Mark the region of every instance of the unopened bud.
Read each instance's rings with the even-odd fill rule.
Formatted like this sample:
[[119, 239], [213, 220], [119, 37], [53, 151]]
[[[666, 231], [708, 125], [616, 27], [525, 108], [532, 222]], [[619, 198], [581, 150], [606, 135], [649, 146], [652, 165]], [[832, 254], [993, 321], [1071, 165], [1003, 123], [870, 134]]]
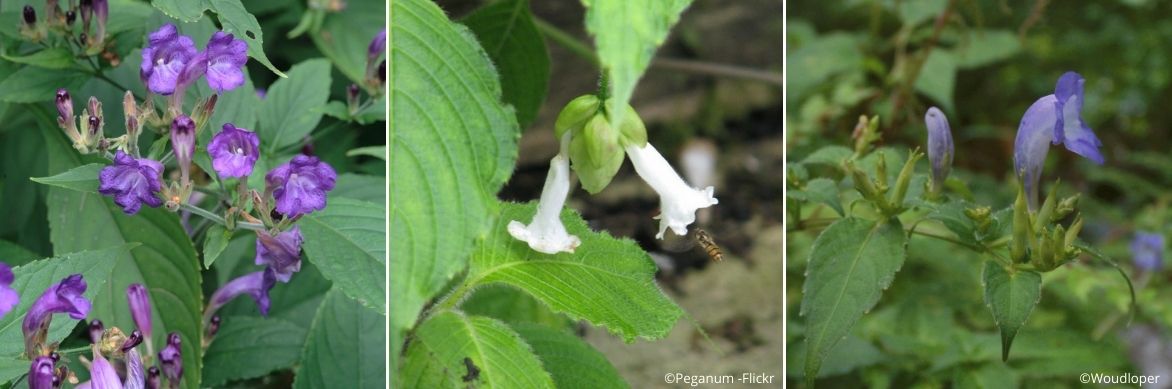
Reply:
[[1078, 202], [1081, 194], [1077, 193], [1074, 195], [1066, 198], [1059, 202], [1056, 208], [1054, 219], [1057, 220], [1061, 220], [1077, 209]]
[[[912, 151], [908, 158], [897, 179], [895, 185], [895, 190], [891, 193], [890, 204], [895, 207], [902, 209], [904, 201], [917, 161], [925, 155], [917, 150]], [[880, 179], [886, 180], [886, 176]]]
[[77, 15], [75, 11], [71, 10], [67, 10], [65, 14], [65, 19], [66, 23], [68, 26], [72, 26], [76, 20]]
[[210, 320], [208, 328], [208, 336], [210, 337], [215, 336], [219, 328], [221, 323], [221, 319], [219, 315], [214, 315]]
[[559, 114], [555, 122], [555, 139], [562, 139], [563, 134], [569, 131], [575, 134], [580, 131], [585, 124], [598, 113], [601, 103], [597, 96], [591, 94], [577, 97], [566, 104]]
[[1018, 190], [1018, 194], [1013, 207], [1014, 211], [1011, 248], [1011, 256], [1014, 262], [1021, 263], [1028, 260], [1027, 249], [1029, 245], [1030, 234], [1029, 213], [1024, 191], [1019, 186]]
[[90, 338], [92, 343], [98, 343], [101, 341], [104, 331], [104, 327], [103, 323], [99, 320], [93, 320], [89, 325], [89, 332]]
[[34, 8], [30, 5], [25, 5], [22, 11], [22, 15], [24, 24], [31, 28], [35, 27], [36, 21], [36, 12]]
[[645, 124], [638, 115], [634, 108], [627, 104], [626, 113], [623, 117], [623, 121], [619, 125], [619, 131], [621, 138], [621, 143], [624, 147], [631, 146], [644, 147], [647, 143], [647, 137]]
[[1039, 211], [1038, 211], [1034, 228], [1035, 232], [1039, 232], [1043, 230], [1043, 228], [1054, 220], [1054, 212], [1057, 205], [1057, 201], [1056, 197], [1059, 184], [1057, 181], [1051, 188]]
[[143, 341], [143, 337], [142, 332], [138, 330], [134, 330], [129, 337], [128, 336], [119, 349], [124, 353], [137, 346]]
[[358, 85], [351, 83], [347, 88], [347, 102], [349, 111], [351, 115], [356, 114], [359, 106], [359, 94], [360, 90]]
[[1083, 226], [1083, 218], [1080, 216], [1076, 216], [1075, 221], [1071, 225], [1069, 230], [1067, 231], [1063, 240], [1066, 247], [1071, 247], [1076, 241], [1081, 230]]
[[619, 169], [625, 156], [623, 148], [619, 143], [619, 133], [609, 125], [607, 115], [597, 114], [587, 123], [579, 133], [571, 137], [569, 155], [572, 169], [577, 173], [584, 189], [591, 193], [597, 193], [607, 186]]

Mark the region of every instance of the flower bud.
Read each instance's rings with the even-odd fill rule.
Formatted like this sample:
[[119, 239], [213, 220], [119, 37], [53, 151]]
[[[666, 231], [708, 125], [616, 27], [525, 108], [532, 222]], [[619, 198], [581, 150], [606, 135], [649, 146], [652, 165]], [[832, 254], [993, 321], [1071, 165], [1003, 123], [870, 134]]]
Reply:
[[1027, 255], [1027, 248], [1029, 244], [1030, 234], [1028, 205], [1026, 200], [1024, 188], [1019, 187], [1018, 194], [1014, 204], [1013, 231], [1011, 247], [1011, 256], [1014, 262], [1019, 263], [1025, 262], [1029, 259]]
[[38, 356], [33, 361], [27, 376], [29, 389], [52, 389], [58, 387], [58, 385], [54, 385], [56, 377], [55, 370], [55, 360], [49, 357], [43, 356]]
[[161, 373], [160, 369], [156, 366], [152, 366], [147, 369], [147, 376], [145, 381], [145, 385], [147, 389], [156, 389], [160, 388], [161, 382]]
[[22, 12], [22, 19], [25, 25], [29, 28], [35, 28], [36, 20], [36, 13], [34, 8], [30, 5], [24, 5]]
[[89, 325], [89, 335], [92, 343], [100, 343], [105, 330], [103, 323], [99, 320], [94, 319]]
[[954, 147], [950, 127], [946, 117], [942, 111], [935, 107], [930, 107], [925, 116], [925, 121], [928, 131], [928, 139], [927, 143], [928, 156], [931, 166], [931, 193], [938, 194], [942, 188], [943, 184], [949, 173], [953, 159]]
[[628, 105], [626, 114], [623, 116], [623, 120], [619, 127], [619, 131], [621, 139], [621, 143], [624, 147], [631, 146], [644, 147], [647, 143], [647, 135], [645, 125], [632, 106]]
[[[94, 9], [94, 0], [80, 0], [79, 5], [81, 15], [83, 23], [83, 34], [89, 32], [90, 24], [92, 17]], [[83, 44], [86, 43], [86, 39], [82, 39]]]
[[104, 41], [108, 16], [108, 0], [92, 0], [93, 7], [93, 11], [96, 17], [97, 27], [95, 38], [99, 48]]
[[892, 193], [890, 199], [890, 204], [897, 209], [902, 209], [907, 190], [910, 184], [910, 181], [914, 172], [915, 164], [925, 155], [917, 150], [913, 150], [896, 180], [895, 189]]
[[68, 26], [72, 26], [76, 20], [77, 15], [76, 12], [71, 9], [71, 10], [66, 11], [65, 15], [65, 19], [66, 23]]
[[142, 332], [148, 340], [152, 335], [152, 322], [150, 297], [147, 290], [144, 285], [137, 283], [133, 283], [127, 289], [127, 298], [131, 313], [132, 318], [138, 330]]
[[120, 350], [124, 353], [133, 348], [137, 346], [143, 342], [143, 333], [139, 330], [134, 330], [129, 337], [128, 336], [120, 347]]
[[563, 135], [568, 131], [576, 134], [585, 124], [599, 112], [601, 102], [596, 95], [589, 94], [577, 97], [569, 102], [562, 110], [559, 114], [555, 122], [555, 139], [562, 139]]
[[871, 178], [863, 171], [857, 168], [852, 161], [848, 160], [844, 163], [846, 168], [851, 174], [855, 189], [866, 199], [879, 202], [885, 202], [882, 196], [882, 194], [875, 185]]
[[1054, 213], [1058, 200], [1056, 199], [1058, 183], [1056, 182], [1050, 189], [1049, 193], [1043, 203], [1041, 208], [1038, 212], [1035, 220], [1034, 231], [1037, 232], [1041, 232], [1045, 226], [1054, 221]]
[[356, 114], [359, 106], [359, 92], [360, 90], [357, 84], [351, 83], [347, 88], [347, 103], [350, 115]]
[[1076, 216], [1075, 221], [1071, 225], [1069, 230], [1067, 231], [1063, 240], [1065, 247], [1070, 247], [1074, 244], [1077, 239], [1080, 232], [1083, 226], [1083, 218], [1080, 216]]
[[597, 193], [606, 187], [620, 168], [624, 157], [623, 147], [619, 143], [619, 132], [610, 126], [606, 115], [598, 114], [591, 119], [578, 134], [573, 134], [570, 141], [569, 154], [572, 168], [578, 175], [584, 189], [591, 194]]
[[181, 355], [181, 338], [177, 332], [173, 332], [168, 335], [166, 347], [158, 353], [159, 360], [163, 373], [171, 384], [175, 388], [182, 378], [183, 372], [183, 363]]
[[171, 127], [171, 142], [173, 147], [173, 151], [181, 171], [181, 182], [185, 185], [190, 182], [189, 178], [190, 166], [194, 152], [195, 146], [195, 123], [187, 115], [180, 115], [173, 120]]
[[1081, 194], [1077, 193], [1076, 194], [1066, 198], [1059, 202], [1055, 210], [1054, 220], [1061, 220], [1071, 213], [1076, 210], [1078, 203]]
[[101, 102], [95, 97], [91, 96], [87, 103], [87, 107], [84, 113], [84, 117], [86, 117], [86, 128], [82, 135], [84, 143], [87, 147], [92, 147], [98, 144], [100, 140], [104, 138], [103, 130], [104, 124], [104, 120]]

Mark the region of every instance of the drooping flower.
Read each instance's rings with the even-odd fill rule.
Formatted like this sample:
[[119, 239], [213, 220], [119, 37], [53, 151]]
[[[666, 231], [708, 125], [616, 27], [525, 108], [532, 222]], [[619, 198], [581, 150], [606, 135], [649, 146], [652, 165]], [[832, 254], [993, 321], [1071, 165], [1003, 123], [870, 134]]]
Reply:
[[165, 24], [148, 36], [148, 46], [142, 50], [142, 63], [140, 69], [140, 76], [152, 92], [164, 95], [171, 95], [181, 83], [190, 83], [191, 79], [181, 80], [181, 76], [197, 55], [197, 50], [191, 38], [180, 34], [174, 24]]
[[657, 238], [662, 239], [666, 230], [670, 228], [678, 235], [687, 235], [687, 226], [695, 221], [696, 210], [717, 204], [718, 200], [713, 195], [714, 189], [711, 185], [702, 190], [690, 187], [651, 144], [647, 143], [643, 148], [633, 144], [624, 147], [639, 176], [660, 195], [660, 215], [655, 217], [661, 221]]
[[386, 34], [386, 29], [382, 29], [372, 40], [368, 47], [368, 61], [372, 61], [376, 59], [385, 52]]
[[102, 169], [99, 174], [99, 193], [113, 197], [115, 203], [123, 208], [124, 213], [131, 215], [136, 214], [144, 203], [152, 207], [159, 207], [164, 202], [157, 195], [162, 189], [162, 178], [163, 166], [159, 162], [144, 158], [135, 158], [119, 150], [116, 153], [113, 164]]
[[190, 167], [194, 153], [195, 147], [195, 123], [191, 118], [186, 115], [181, 114], [172, 121], [171, 128], [171, 141], [176, 161], [180, 168], [182, 177], [181, 182], [185, 183], [189, 182], [189, 177]]
[[87, 287], [86, 283], [81, 274], [73, 274], [63, 279], [58, 283], [51, 286], [30, 306], [22, 325], [22, 329], [25, 339], [27, 356], [40, 355], [37, 351], [45, 340], [47, 330], [51, 321], [51, 315], [55, 313], [67, 313], [72, 319], [79, 320], [84, 319], [90, 310], [91, 304], [83, 295]]
[[1015, 140], [1014, 164], [1016, 173], [1022, 179], [1030, 210], [1036, 210], [1038, 183], [1050, 144], [1064, 144], [1067, 149], [1100, 164], [1104, 163], [1104, 159], [1098, 148], [1103, 145], [1081, 118], [1084, 79], [1075, 72], [1067, 72], [1058, 81], [1054, 94], [1044, 96], [1035, 101], [1027, 110], [1022, 119]]
[[152, 315], [150, 299], [148, 292], [143, 284], [135, 283], [128, 286], [127, 291], [127, 296], [132, 318], [138, 330], [142, 332], [148, 340], [152, 335]]
[[247, 293], [253, 298], [262, 314], [266, 316], [270, 307], [270, 299], [268, 293], [275, 284], [275, 274], [271, 269], [250, 273], [232, 280], [226, 283], [213, 293], [204, 317], [209, 317], [213, 313], [239, 295]]
[[299, 227], [295, 225], [290, 230], [279, 233], [275, 236], [271, 236], [265, 231], [257, 231], [255, 264], [260, 265], [265, 265], [273, 271], [276, 281], [288, 283], [292, 275], [300, 270], [301, 260], [300, 252], [302, 241], [302, 237]]
[[320, 210], [325, 208], [327, 201], [327, 192], [334, 188], [337, 175], [333, 168], [315, 157], [298, 155], [290, 161], [275, 168], [266, 175], [267, 188], [271, 189], [276, 203], [276, 211], [290, 218]]
[[208, 152], [212, 159], [213, 169], [222, 177], [246, 177], [251, 174], [259, 154], [259, 138], [255, 133], [246, 129], [236, 127], [231, 123], [225, 123], [221, 131], [212, 138], [207, 147]]
[[954, 146], [950, 128], [947, 118], [937, 107], [930, 107], [925, 116], [925, 121], [928, 132], [927, 150], [932, 172], [931, 186], [933, 192], [939, 192], [950, 171], [954, 153]]
[[168, 335], [167, 344], [158, 354], [160, 364], [162, 368], [163, 374], [171, 383], [171, 387], [177, 387], [178, 382], [182, 379], [183, 371], [183, 366], [181, 352], [181, 338], [177, 332], [173, 332]]
[[7, 264], [0, 262], [0, 318], [2, 318], [16, 306], [19, 302], [19, 295], [11, 286], [14, 280], [14, 275], [11, 269]]
[[49, 356], [38, 356], [33, 361], [30, 366], [27, 379], [28, 383], [30, 389], [54, 389], [60, 387], [60, 381], [55, 372], [55, 361]]
[[231, 90], [243, 84], [245, 80], [243, 70], [248, 58], [247, 53], [248, 47], [246, 42], [241, 39], [236, 39], [233, 35], [219, 31], [214, 34], [209, 41], [205, 50], [201, 55], [201, 61], [206, 63], [206, 79], [210, 88], [218, 92]]
[[572, 253], [581, 243], [580, 239], [576, 236], [568, 234], [561, 221], [560, 214], [570, 189], [569, 162], [565, 156], [558, 154], [551, 160], [548, 174], [536, 212], [530, 224], [526, 225], [514, 220], [508, 224], [508, 232], [516, 239], [527, 242], [530, 248], [536, 251], [548, 254], [556, 254], [560, 252], [567, 252]]
[[1130, 249], [1133, 256], [1133, 262], [1137, 268], [1148, 271], [1157, 270], [1161, 268], [1162, 264], [1165, 242], [1163, 235], [1156, 233], [1137, 231], [1130, 245]]

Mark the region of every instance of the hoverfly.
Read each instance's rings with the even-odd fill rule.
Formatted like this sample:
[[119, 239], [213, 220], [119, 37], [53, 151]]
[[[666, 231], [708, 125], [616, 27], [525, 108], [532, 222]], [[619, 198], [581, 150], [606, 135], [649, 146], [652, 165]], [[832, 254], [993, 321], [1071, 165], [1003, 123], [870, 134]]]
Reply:
[[702, 229], [696, 228], [696, 241], [712, 260], [717, 262], [721, 262], [723, 258], [722, 252], [720, 248], [709, 234]]

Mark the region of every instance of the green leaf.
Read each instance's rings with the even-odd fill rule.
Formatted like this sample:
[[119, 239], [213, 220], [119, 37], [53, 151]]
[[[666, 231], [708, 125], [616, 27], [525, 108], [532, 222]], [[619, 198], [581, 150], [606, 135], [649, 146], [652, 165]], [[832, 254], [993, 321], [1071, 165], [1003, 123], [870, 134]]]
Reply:
[[386, 196], [387, 180], [383, 177], [356, 174], [352, 173], [344, 173], [339, 175], [334, 189], [330, 192], [330, 196], [337, 197], [344, 197], [374, 203], [386, 203]]
[[[146, 285], [152, 301], [154, 330], [153, 337], [155, 345], [164, 344], [168, 332], [178, 332], [182, 340], [181, 350], [185, 373], [184, 388], [200, 388], [203, 301], [198, 257], [176, 214], [161, 208], [144, 207], [137, 215], [127, 215], [107, 197], [94, 193], [85, 193], [51, 187], [47, 198], [50, 232], [55, 253], [72, 252], [138, 242], [142, 244], [117, 260], [110, 281], [101, 287], [93, 303], [92, 316], [101, 318], [106, 325], [126, 329], [135, 328], [126, 300], [125, 289], [131, 282]], [[50, 124], [50, 115], [42, 108], [36, 107], [32, 110], [38, 117], [46, 142], [50, 173], [63, 172], [83, 164], [82, 159], [66, 140], [63, 133]]]
[[0, 257], [2, 261], [10, 266], [20, 266], [31, 262], [40, 258], [37, 254], [18, 244], [5, 240], [0, 240]]
[[[108, 20], [106, 28], [107, 33], [113, 36], [120, 32], [136, 29], [140, 29], [145, 27], [145, 23], [155, 14], [155, 10], [149, 5], [138, 1], [130, 0], [109, 0], [109, 8], [117, 10], [108, 14]], [[192, 1], [185, 1], [185, 3], [198, 3], [198, 0]]]
[[203, 251], [203, 263], [205, 269], [209, 269], [219, 256], [226, 248], [232, 237], [232, 231], [227, 230], [226, 228], [218, 224], [213, 224], [207, 231], [205, 235], [205, 239]]
[[536, 210], [535, 201], [525, 204], [506, 203], [488, 236], [473, 253], [464, 288], [473, 288], [493, 283], [502, 283], [519, 288], [549, 306], [553, 311], [563, 313], [575, 320], [585, 320], [606, 328], [630, 343], [637, 338], [660, 339], [666, 336], [683, 312], [656, 285], [654, 275], [657, 269], [651, 259], [635, 242], [628, 239], [617, 239], [604, 232], [594, 233], [573, 210], [567, 208], [562, 213], [561, 218], [568, 232], [582, 240], [577, 252], [551, 255], [535, 252], [525, 243], [512, 237], [505, 227], [513, 220], [529, 223]]
[[806, 183], [806, 187], [801, 191], [790, 191], [789, 193], [810, 202], [817, 202], [825, 204], [829, 206], [833, 209], [841, 216], [845, 216], [845, 212], [842, 206], [839, 196], [839, 191], [837, 183], [833, 180], [825, 178], [817, 178]]
[[49, 177], [44, 177], [30, 178], [35, 182], [85, 193], [97, 193], [99, 183], [98, 176], [101, 169], [106, 166], [101, 164], [91, 163], [71, 169], [62, 173]]
[[842, 146], [834, 145], [821, 148], [807, 156], [802, 162], [804, 164], [819, 164], [837, 167], [841, 165], [844, 160], [849, 158], [854, 154], [852, 149]]
[[938, 49], [932, 51], [924, 63], [914, 84], [915, 89], [940, 104], [946, 112], [953, 112], [953, 94], [955, 86], [957, 71], [956, 61], [953, 55], [945, 50]]
[[[0, 358], [11, 357], [18, 357], [24, 353], [24, 341], [21, 324], [27, 311], [41, 294], [52, 285], [73, 274], [81, 274], [88, 285], [84, 297], [93, 300], [103, 289], [103, 285], [109, 280], [115, 263], [122, 257], [126, 256], [133, 244], [90, 251], [83, 251], [61, 255], [57, 257], [40, 260], [13, 269], [14, 277], [12, 287], [21, 296], [19, 305], [0, 319]], [[65, 315], [53, 315], [47, 342], [59, 341], [65, 338], [79, 322]], [[0, 377], [0, 382], [5, 382], [12, 377]], [[91, 313], [89, 318], [98, 318], [98, 315]]]
[[222, 325], [205, 355], [203, 383], [209, 386], [218, 386], [232, 379], [242, 379], [262, 376], [272, 371], [293, 366], [298, 362], [307, 334], [307, 330], [286, 319], [242, 316], [221, 316]]
[[0, 357], [0, 383], [7, 382], [24, 374], [27, 374], [30, 369], [30, 361], [24, 358], [8, 357]]
[[488, 58], [470, 32], [463, 26], [450, 22], [438, 6], [427, 0], [398, 0], [391, 3], [390, 41], [391, 113], [389, 140], [389, 205], [392, 268], [399, 269], [392, 274], [390, 295], [395, 296], [396, 309], [391, 310], [391, 353], [394, 358], [402, 344], [404, 331], [415, 322], [425, 302], [433, 297], [464, 266], [475, 239], [489, 227], [489, 215], [497, 204], [495, 194], [512, 173], [517, 155], [517, 142], [520, 132], [515, 115], [500, 100], [501, 93], [498, 79]]
[[515, 332], [502, 322], [485, 317], [467, 316], [459, 312], [445, 311], [433, 316], [419, 325], [408, 347], [396, 386], [419, 388], [463, 388], [468, 386], [490, 388], [555, 388], [554, 382], [528, 344]]
[[[208, 121], [207, 128], [197, 134], [198, 140], [197, 144], [205, 149], [211, 138], [222, 130], [223, 124], [230, 123], [237, 127], [256, 132], [258, 107], [261, 103], [247, 69], [245, 69], [245, 83], [239, 87], [219, 94], [215, 110]], [[201, 100], [216, 93], [203, 82], [198, 82], [193, 88]], [[199, 99], [192, 99], [193, 102]]]
[[325, 277], [334, 282], [334, 287], [352, 298], [382, 314], [386, 314], [386, 239], [386, 210], [384, 205], [342, 198], [333, 198], [326, 209], [306, 216], [298, 223], [305, 238], [303, 245], [308, 260], [314, 263]]
[[495, 65], [501, 80], [504, 101], [515, 106], [517, 119], [521, 127], [525, 127], [533, 121], [546, 96], [549, 78], [549, 57], [542, 37], [533, 21], [533, 17], [529, 10], [529, 0], [505, 0], [484, 6], [464, 18], [462, 22], [473, 31]]
[[346, 152], [346, 157], [363, 156], [369, 156], [380, 159], [385, 160], [387, 159], [386, 153], [388, 148], [384, 145], [378, 146], [369, 146], [352, 149]]
[[267, 154], [273, 155], [279, 149], [298, 143], [315, 128], [322, 118], [322, 112], [319, 108], [328, 100], [331, 81], [330, 76], [330, 63], [324, 59], [310, 59], [293, 66], [289, 73], [289, 77], [275, 82], [268, 91], [265, 99], [261, 101], [260, 110], [258, 114], [259, 126], [257, 133], [261, 140], [261, 149]]
[[607, 103], [611, 127], [618, 128], [637, 82], [649, 65], [656, 50], [666, 39], [671, 28], [677, 21], [680, 15], [690, 4], [692, 0], [581, 0], [586, 9], [586, 28], [594, 37], [595, 45], [599, 59], [609, 78], [610, 98]]
[[571, 330], [574, 323], [563, 315], [554, 312], [544, 304], [533, 297], [514, 287], [502, 284], [493, 284], [479, 288], [466, 300], [461, 305], [461, 309], [468, 314], [491, 317], [498, 319], [510, 324], [523, 323], [535, 323], [561, 330]]
[[72, 67], [75, 63], [74, 57], [71, 51], [62, 47], [49, 48], [24, 56], [17, 57], [3, 56], [3, 59], [11, 62], [24, 64], [43, 68], [54, 69], [64, 69]]
[[197, 22], [203, 15], [204, 11], [210, 7], [210, 0], [153, 0], [152, 5], [168, 16], [186, 23]]
[[1118, 262], [1080, 239], [1076, 239], [1073, 246], [1082, 251], [1090, 255], [1091, 257], [1103, 262], [1114, 268], [1123, 279], [1128, 287], [1130, 298], [1128, 323], [1130, 323], [1138, 309], [1135, 288], [1128, 274], [1119, 266]]
[[940, 14], [946, 9], [948, 2], [944, 0], [915, 0], [911, 1], [906, 1], [884, 2], [885, 5], [894, 9], [905, 26], [914, 26], [933, 18]]
[[835, 346], [849, 331], [855, 322], [871, 309], [891, 282], [905, 259], [907, 238], [898, 219], [877, 222], [851, 217], [837, 221], [821, 233], [814, 242], [808, 262], [807, 277], [804, 283], [801, 315], [806, 317], [806, 345], [805, 374], [808, 384], [816, 377], [824, 359]]
[[327, 293], [314, 320], [301, 357], [301, 364], [296, 373], [293, 388], [323, 388], [328, 387], [351, 388], [383, 388], [386, 384], [385, 316], [364, 307], [357, 302], [346, 297], [336, 288]]
[[[198, 0], [203, 2], [218, 15], [218, 19], [224, 32], [232, 34], [238, 39], [243, 39], [248, 43], [248, 55], [256, 60], [276, 74], [281, 77], [288, 77], [273, 65], [263, 51], [263, 31], [256, 18], [246, 10], [240, 0]], [[328, 71], [318, 75], [328, 80]]]
[[967, 39], [961, 42], [955, 49], [957, 64], [959, 68], [967, 69], [976, 68], [1008, 58], [1020, 51], [1021, 43], [1013, 32], [1005, 30], [973, 30], [968, 32]]
[[1002, 343], [1002, 360], [1007, 361], [1011, 345], [1019, 329], [1023, 326], [1030, 314], [1041, 298], [1041, 274], [1033, 271], [1018, 270], [1008, 271], [1000, 264], [994, 261], [986, 261], [983, 272], [983, 283], [985, 287], [984, 300], [992, 312], [996, 323], [1000, 331]]
[[[832, 33], [814, 39], [791, 51], [786, 57], [786, 67], [791, 74], [801, 74], [801, 77], [786, 77], [787, 99], [791, 102], [800, 102], [807, 95], [816, 90], [832, 77], [841, 73], [856, 72], [862, 72], [864, 56], [860, 48], [861, 42], [859, 37], [843, 33]], [[796, 107], [790, 110], [797, 111]]]
[[557, 388], [625, 388], [629, 386], [603, 354], [593, 348], [583, 340], [566, 332], [553, 330], [547, 327], [533, 324], [517, 324], [512, 327], [533, 350], [553, 379]]
[[[317, 48], [330, 59], [343, 75], [360, 86], [364, 85], [368, 48], [371, 41], [386, 25], [387, 2], [379, 1], [352, 1], [347, 3], [345, 9], [340, 12], [327, 13], [320, 30], [310, 35]], [[397, 18], [403, 15], [392, 15]], [[388, 65], [392, 65], [388, 60]]]
[[[9, 77], [0, 82], [0, 101], [12, 103], [27, 103], [52, 101], [58, 88], [73, 90], [82, 86], [88, 77], [85, 73], [69, 70], [48, 69], [30, 66], [19, 69]], [[55, 121], [51, 128], [57, 129]]]

